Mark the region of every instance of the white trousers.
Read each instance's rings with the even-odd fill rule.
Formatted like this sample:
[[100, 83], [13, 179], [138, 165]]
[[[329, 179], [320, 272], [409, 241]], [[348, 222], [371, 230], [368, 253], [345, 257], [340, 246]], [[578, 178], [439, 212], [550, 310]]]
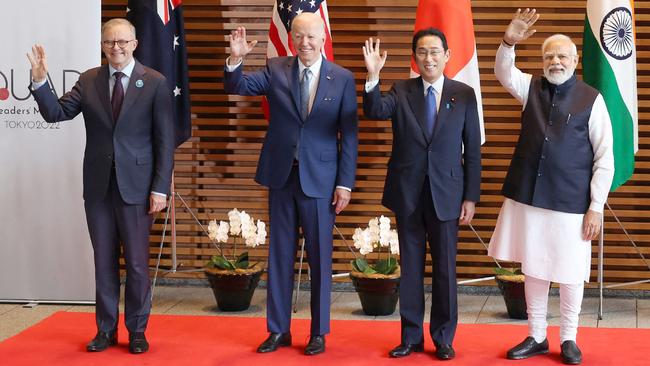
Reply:
[[[546, 316], [547, 318], [548, 297], [550, 282], [529, 276], [525, 276], [525, 292], [527, 307], [529, 334], [532, 337], [539, 343], [546, 339], [547, 325]], [[584, 283], [578, 284], [560, 284], [560, 343], [569, 340], [576, 341], [577, 330], [579, 321], [579, 317], [583, 297]]]

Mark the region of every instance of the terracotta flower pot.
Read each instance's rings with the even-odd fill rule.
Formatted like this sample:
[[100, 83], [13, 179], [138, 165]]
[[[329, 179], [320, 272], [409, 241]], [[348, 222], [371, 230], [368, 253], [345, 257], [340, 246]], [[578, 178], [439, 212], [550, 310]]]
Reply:
[[372, 316], [380, 316], [389, 315], [394, 313], [399, 296], [399, 286], [400, 280], [399, 276], [395, 277], [368, 277], [353, 271], [350, 275], [351, 278], [360, 300], [364, 314]]
[[211, 285], [218, 307], [222, 311], [242, 311], [247, 310], [250, 306], [251, 300], [263, 272], [262, 268], [256, 267], [245, 270], [230, 270], [206, 269], [205, 274]]

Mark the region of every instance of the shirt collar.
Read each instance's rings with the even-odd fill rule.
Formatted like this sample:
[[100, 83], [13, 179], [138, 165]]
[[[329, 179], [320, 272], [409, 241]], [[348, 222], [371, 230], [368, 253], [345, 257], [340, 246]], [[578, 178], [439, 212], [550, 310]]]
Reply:
[[424, 87], [424, 91], [425, 95], [426, 95], [428, 87], [433, 85], [433, 89], [439, 97], [441, 95], [444, 82], [444, 75], [441, 75], [437, 80], [432, 83], [427, 82], [427, 81], [422, 78], [423, 85]]
[[130, 78], [132, 73], [135, 66], [135, 60], [136, 59], [132, 58], [131, 62], [121, 70], [118, 70], [113, 67], [109, 64], [108, 63], [109, 71], [109, 76], [113, 76], [113, 75], [116, 71], [120, 71], [125, 74], [126, 78]]
[[[312, 71], [312, 75], [316, 75], [320, 70], [323, 58], [322, 53], [317, 60], [308, 68]], [[299, 75], [302, 75], [303, 71], [306, 67], [301, 61], [298, 57], [298, 61], [299, 71]]]

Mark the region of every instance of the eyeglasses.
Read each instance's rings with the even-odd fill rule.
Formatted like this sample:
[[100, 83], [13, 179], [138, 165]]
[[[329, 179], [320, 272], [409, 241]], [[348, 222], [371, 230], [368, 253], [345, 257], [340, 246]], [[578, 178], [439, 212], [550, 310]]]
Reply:
[[557, 56], [560, 61], [561, 62], [565, 62], [569, 60], [575, 56], [561, 53], [546, 53], [544, 54], [543, 55], [543, 60], [546, 61], [552, 61]]
[[131, 42], [135, 40], [122, 40], [112, 41], [106, 40], [101, 42], [103, 46], [104, 47], [109, 49], [114, 48], [115, 44], [117, 44], [120, 48], [124, 48]]
[[436, 58], [438, 57], [445, 52], [443, 49], [434, 49], [430, 50], [422, 49], [417, 49], [415, 53], [418, 58], [425, 58], [429, 56]]

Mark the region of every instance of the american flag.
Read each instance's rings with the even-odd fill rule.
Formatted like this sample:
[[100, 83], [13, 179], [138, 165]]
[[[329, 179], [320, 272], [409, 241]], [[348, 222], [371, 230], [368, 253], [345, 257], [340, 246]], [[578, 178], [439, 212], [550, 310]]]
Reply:
[[152, 68], [160, 72], [167, 78], [174, 100], [176, 146], [180, 145], [191, 136], [191, 123], [189, 83], [183, 14], [182, 0], [128, 0], [127, 19], [135, 26], [138, 40], [138, 46], [134, 53], [135, 58], [144, 65]]
[[291, 21], [299, 14], [303, 12], [310, 12], [319, 13], [325, 24], [326, 30], [326, 39], [322, 51], [323, 55], [329, 60], [333, 60], [332, 44], [327, 5], [325, 0], [276, 0], [274, 5], [272, 19], [270, 24], [268, 45], [267, 50], [267, 58], [282, 56], [291, 56], [295, 55], [295, 50], [290, 37]]
[[[325, 42], [321, 51], [325, 58], [332, 61], [334, 57], [332, 47], [332, 43], [327, 4], [325, 0], [276, 0], [274, 4], [273, 12], [270, 26], [267, 47], [267, 58], [271, 58], [281, 56], [292, 56], [296, 53], [290, 36], [291, 22], [297, 15], [303, 12], [319, 13], [325, 24], [326, 36]], [[267, 99], [263, 98], [263, 104], [264, 114], [268, 120], [269, 115], [269, 111]]]

